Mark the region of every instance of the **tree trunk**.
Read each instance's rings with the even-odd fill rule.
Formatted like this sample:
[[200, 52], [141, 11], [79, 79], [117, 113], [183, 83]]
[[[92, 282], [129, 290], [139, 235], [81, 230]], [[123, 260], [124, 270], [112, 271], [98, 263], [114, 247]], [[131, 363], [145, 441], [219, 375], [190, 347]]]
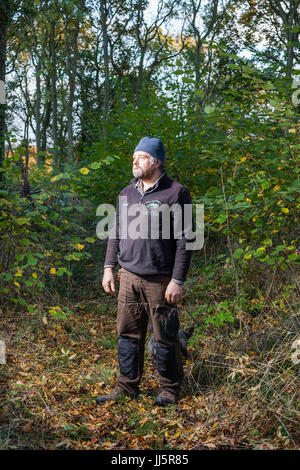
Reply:
[[58, 167], [58, 137], [57, 114], [57, 104], [56, 81], [56, 63], [55, 40], [55, 23], [53, 20], [50, 27], [50, 43], [51, 65], [51, 83], [52, 105], [52, 123], [53, 145], [54, 148], [53, 153], [53, 163], [54, 167]]
[[286, 42], [287, 40], [286, 49], [286, 78], [290, 81], [292, 77], [292, 71], [294, 64], [295, 53], [294, 52], [295, 45], [298, 41], [299, 36], [299, 32], [300, 20], [299, 10], [300, 0], [289, 0], [289, 10], [286, 2], [284, 5], [287, 11], [284, 10], [281, 0], [269, 0], [271, 8], [282, 20], [283, 24], [286, 29]]
[[69, 33], [69, 26], [70, 20], [68, 15], [65, 22], [65, 39], [66, 59], [66, 63], [67, 73], [69, 81], [69, 94], [67, 108], [67, 122], [68, 150], [68, 162], [72, 164], [74, 160], [73, 149], [73, 107], [75, 91], [76, 79], [76, 75], [78, 52], [79, 19], [76, 18], [72, 36], [70, 40]]
[[107, 129], [109, 106], [110, 91], [109, 74], [109, 65], [108, 46], [107, 23], [107, 9], [106, 0], [100, 0], [100, 9], [101, 25], [103, 40], [104, 65], [104, 70], [105, 76], [104, 85], [103, 110], [103, 135], [106, 146], [107, 143]]
[[[42, 146], [41, 142], [42, 136], [42, 131], [41, 126], [42, 122], [41, 111], [41, 97], [42, 99], [41, 81], [42, 69], [45, 63], [45, 59], [48, 37], [48, 32], [43, 27], [42, 34], [42, 48], [40, 52], [38, 46], [38, 39], [37, 37], [36, 53], [37, 57], [36, 72], [36, 93], [35, 114], [36, 126], [35, 130], [36, 142], [36, 148], [37, 162], [38, 166], [45, 162], [45, 154], [41, 154]], [[47, 87], [45, 92], [47, 96]]]
[[35, 112], [36, 128], [35, 132], [36, 142], [36, 147], [37, 163], [39, 167], [43, 161], [43, 160], [40, 154], [41, 150], [41, 115], [40, 113], [41, 101], [41, 59], [42, 58], [38, 57], [38, 62], [36, 68], [36, 95]]
[[[0, 0], [0, 170], [2, 169], [5, 156], [5, 136], [6, 132], [5, 115], [6, 106], [5, 93], [5, 72], [6, 54], [7, 32], [9, 17], [8, 13], [10, 8], [10, 0]], [[0, 171], [0, 183], [4, 181], [4, 175], [2, 171]]]
[[50, 75], [47, 75], [45, 87], [46, 100], [44, 114], [42, 121], [41, 138], [41, 152], [46, 152], [47, 148], [47, 130], [50, 124], [51, 110], [51, 94], [49, 97], [49, 91], [51, 88], [51, 80]]

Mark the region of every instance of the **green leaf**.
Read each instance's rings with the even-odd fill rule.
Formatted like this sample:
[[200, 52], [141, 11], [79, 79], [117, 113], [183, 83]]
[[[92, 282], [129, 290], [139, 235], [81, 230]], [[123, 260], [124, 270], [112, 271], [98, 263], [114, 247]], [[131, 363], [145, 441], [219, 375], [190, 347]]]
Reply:
[[15, 221], [18, 225], [23, 225], [27, 223], [28, 221], [28, 219], [26, 218], [16, 218]]
[[200, 89], [195, 89], [194, 91], [195, 95], [201, 98], [205, 97], [204, 96], [204, 90]]
[[210, 114], [214, 112], [215, 108], [215, 107], [210, 105], [206, 105], [204, 109], [204, 112], [208, 114]]
[[60, 267], [60, 269], [59, 267], [56, 273], [56, 275], [60, 277], [64, 274], [70, 275], [73, 274], [64, 267]]
[[83, 240], [89, 243], [95, 243], [96, 239], [95, 239], [91, 237], [88, 237]]
[[215, 221], [221, 224], [225, 221], [227, 217], [226, 213], [222, 213], [224, 214], [220, 214], [219, 216]]
[[36, 306], [34, 305], [27, 305], [27, 309], [29, 313], [34, 313], [35, 311]]
[[28, 265], [35, 266], [37, 264], [38, 260], [39, 259], [37, 259], [32, 255], [34, 254], [29, 253], [31, 254], [27, 255], [28, 261], [27, 260]]
[[271, 83], [273, 82], [267, 81], [264, 86], [265, 90], [271, 90], [275, 89], [275, 86]]
[[97, 162], [91, 163], [89, 166], [88, 164], [89, 168], [94, 169], [99, 169], [103, 164], [102, 160], [101, 162]]
[[233, 254], [233, 256], [236, 260], [237, 259], [241, 258], [242, 254], [243, 256], [244, 250], [240, 248], [239, 248], [235, 250]]

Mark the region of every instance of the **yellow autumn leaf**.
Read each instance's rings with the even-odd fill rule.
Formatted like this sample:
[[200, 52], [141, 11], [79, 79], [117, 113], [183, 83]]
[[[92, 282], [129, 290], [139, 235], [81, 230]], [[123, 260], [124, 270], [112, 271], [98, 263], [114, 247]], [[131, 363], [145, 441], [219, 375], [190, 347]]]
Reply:
[[242, 162], [243, 162], [248, 159], [247, 158], [247, 157], [243, 157], [239, 160]]
[[84, 247], [84, 245], [82, 245], [78, 243], [77, 245], [76, 243], [76, 247], [78, 251], [81, 251]]
[[14, 282], [14, 283], [17, 287], [21, 287], [19, 283], [15, 281]]
[[56, 273], [56, 269], [55, 268], [51, 268], [50, 270], [50, 274], [55, 275]]
[[281, 208], [281, 210], [284, 214], [288, 214], [289, 213], [289, 209], [285, 207], [283, 208]]
[[35, 279], [38, 277], [36, 273], [32, 273], [32, 277]]
[[88, 174], [89, 173], [89, 169], [87, 168], [81, 168], [79, 171], [84, 175]]
[[244, 255], [244, 259], [249, 259], [253, 256], [251, 255], [253, 254], [249, 253]]
[[277, 191], [281, 188], [280, 187], [279, 185], [275, 185], [273, 188], [273, 191]]

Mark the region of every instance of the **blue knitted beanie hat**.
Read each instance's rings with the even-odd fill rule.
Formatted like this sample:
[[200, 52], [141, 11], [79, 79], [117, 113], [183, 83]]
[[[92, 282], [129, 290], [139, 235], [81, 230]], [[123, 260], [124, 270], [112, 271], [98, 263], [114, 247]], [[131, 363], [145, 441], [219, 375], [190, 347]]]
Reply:
[[147, 137], [143, 137], [139, 142], [134, 151], [134, 152], [138, 151], [142, 151], [147, 153], [160, 160], [164, 163], [165, 161], [165, 149], [164, 145], [160, 139], [159, 138], [155, 138], [149, 137], [147, 135]]

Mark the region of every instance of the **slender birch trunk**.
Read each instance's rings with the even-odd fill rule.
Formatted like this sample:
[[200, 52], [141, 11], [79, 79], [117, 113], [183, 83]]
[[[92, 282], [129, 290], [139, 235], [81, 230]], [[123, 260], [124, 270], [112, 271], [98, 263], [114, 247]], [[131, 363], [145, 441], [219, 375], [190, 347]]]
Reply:
[[[10, 5], [10, 0], [1, 0], [0, 3], [0, 169], [2, 168], [5, 157], [5, 137], [6, 131], [5, 112], [6, 108], [5, 89], [5, 76], [6, 54], [7, 34], [7, 30], [9, 18], [8, 13]], [[4, 175], [2, 171], [0, 171], [0, 183], [4, 181]]]
[[69, 83], [69, 92], [67, 108], [67, 128], [68, 150], [68, 161], [71, 165], [74, 161], [73, 146], [74, 145], [73, 138], [73, 109], [75, 90], [77, 70], [78, 46], [79, 23], [79, 19], [76, 18], [72, 36], [70, 38], [70, 25], [70, 18], [67, 16], [65, 23], [65, 38], [66, 60], [66, 64], [67, 72]]

